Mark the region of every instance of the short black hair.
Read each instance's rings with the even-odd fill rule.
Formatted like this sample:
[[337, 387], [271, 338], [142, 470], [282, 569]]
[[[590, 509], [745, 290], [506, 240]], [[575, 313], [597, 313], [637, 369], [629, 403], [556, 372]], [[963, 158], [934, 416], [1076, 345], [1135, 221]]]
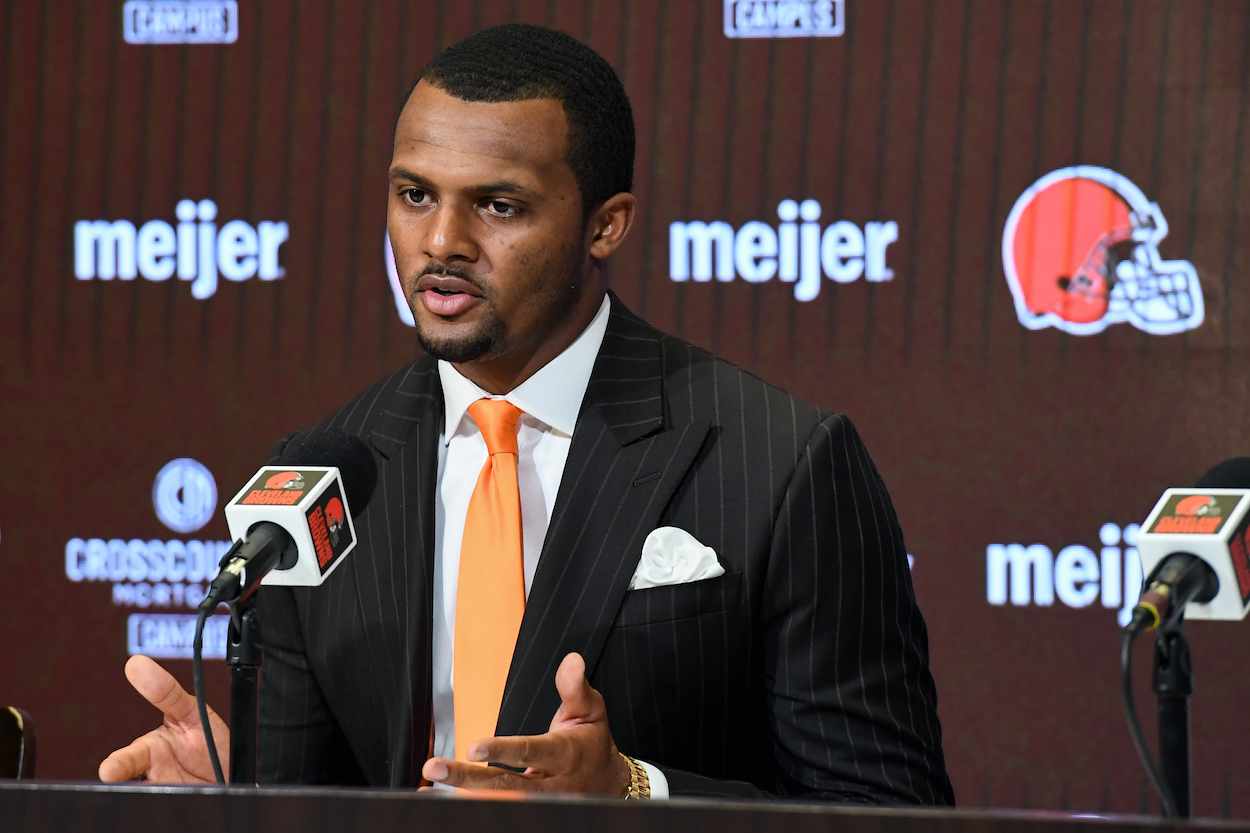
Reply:
[[616, 193], [631, 191], [635, 150], [635, 129], [629, 99], [616, 72], [602, 56], [570, 35], [549, 28], [525, 24], [505, 24], [481, 30], [444, 49], [427, 64], [410, 89], [422, 80], [458, 99], [475, 102], [511, 102], [553, 98], [562, 104], [568, 126], [566, 159], [577, 180], [585, 215]]

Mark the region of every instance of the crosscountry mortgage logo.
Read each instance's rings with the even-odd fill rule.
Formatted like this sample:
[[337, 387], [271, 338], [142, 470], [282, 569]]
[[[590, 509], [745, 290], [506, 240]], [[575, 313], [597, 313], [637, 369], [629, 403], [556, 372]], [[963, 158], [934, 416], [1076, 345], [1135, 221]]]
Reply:
[[[231, 546], [231, 541], [100, 538], [75, 537], [66, 542], [64, 553], [65, 576], [73, 583], [107, 582], [111, 584], [112, 601], [115, 606], [133, 608], [197, 608], [205, 596], [207, 584], [217, 575], [222, 558]], [[180, 458], [164, 466], [158, 474], [152, 492], [153, 502], [159, 519], [176, 531], [189, 532], [202, 528], [212, 517], [217, 499], [215, 482], [206, 468], [190, 458]], [[130, 620], [132, 638], [137, 632], [132, 628], [145, 617]], [[150, 647], [153, 641], [145, 639], [142, 643]], [[196, 616], [190, 615], [192, 631]], [[132, 653], [138, 652], [132, 639]]]
[[178, 458], [165, 465], [159, 472], [154, 483], [152, 497], [157, 517], [173, 531], [186, 534], [196, 532], [209, 522], [216, 508], [218, 495], [214, 479], [210, 471], [202, 464], [192, 458]]
[[187, 44], [232, 43], [238, 39], [238, 9], [236, 0], [202, 0], [153, 2], [142, 0], [129, 0], [123, 8], [123, 35], [128, 44]]
[[845, 30], [845, 0], [724, 0], [724, 34], [731, 38], [820, 37], [842, 36]]
[[1054, 171], [1037, 181], [1016, 201], [1005, 226], [1002, 248], [1004, 268], [1020, 322], [1029, 329], [1056, 328], [1073, 335], [1100, 333], [1109, 324], [1124, 322], [1155, 335], [1178, 333], [1201, 326], [1204, 316], [1203, 296], [1195, 269], [1188, 260], [1163, 261], [1157, 247], [1169, 230], [1162, 212], [1130, 180], [1111, 170], [1090, 166], [1077, 166]]

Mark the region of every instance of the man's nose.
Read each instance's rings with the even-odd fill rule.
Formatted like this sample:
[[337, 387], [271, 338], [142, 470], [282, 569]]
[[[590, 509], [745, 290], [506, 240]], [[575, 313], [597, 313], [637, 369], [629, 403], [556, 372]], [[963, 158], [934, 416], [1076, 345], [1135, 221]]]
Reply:
[[475, 261], [478, 256], [478, 249], [472, 230], [473, 215], [471, 207], [446, 202], [438, 205], [430, 219], [425, 238], [425, 254], [431, 259], [438, 262], [447, 263], [454, 261]]

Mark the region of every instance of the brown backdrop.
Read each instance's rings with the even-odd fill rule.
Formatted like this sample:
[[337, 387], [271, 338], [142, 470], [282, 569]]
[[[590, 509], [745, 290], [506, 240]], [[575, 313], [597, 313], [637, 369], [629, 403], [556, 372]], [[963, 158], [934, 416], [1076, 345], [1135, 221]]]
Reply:
[[[611, 286], [642, 316], [856, 422], [890, 486], [915, 560], [914, 579], [930, 628], [949, 766], [962, 805], [1137, 811], [1155, 807], [1119, 711], [1115, 612], [1101, 608], [991, 606], [986, 599], [986, 546], [995, 543], [1098, 546], [1099, 527], [1141, 521], [1165, 486], [1187, 484], [1215, 461], [1246, 451], [1249, 191], [1243, 182], [1250, 65], [1250, 3], [1228, 0], [847, 0], [844, 37], [744, 40], [724, 37], [721, 2], [241, 0], [236, 44], [144, 47], [123, 42], [119, 2], [4, 2], [0, 24], [0, 429], [7, 443], [0, 485], [0, 557], [6, 608], [0, 627], [0, 699], [32, 710], [40, 724], [40, 775], [89, 779], [102, 756], [155, 723], [122, 678], [127, 607], [113, 606], [109, 582], [70, 582], [63, 554], [69, 538], [226, 538], [222, 515], [191, 537], [166, 530], [151, 511], [152, 478], [169, 459], [192, 456], [213, 471], [223, 502], [259, 464], [275, 437], [312, 422], [416, 353], [413, 335], [397, 318], [381, 254], [392, 122], [407, 85], [436, 50], [480, 27], [511, 20], [551, 24], [586, 40], [618, 68], [633, 101], [639, 139], [635, 186], [643, 210], [634, 236], [611, 264]], [[1206, 323], [1186, 335], [1150, 336], [1122, 323], [1088, 338], [1026, 329], [1017, 321], [1000, 258], [1004, 221], [1017, 197], [1042, 174], [1076, 163], [1113, 168], [1137, 184], [1170, 221], [1163, 256], [1193, 261], [1206, 298]], [[667, 274], [671, 221], [775, 222], [783, 198], [820, 200], [822, 222], [897, 220], [900, 239], [887, 250], [892, 282], [823, 283], [818, 299], [800, 304], [787, 283], [674, 283]], [[288, 221], [282, 281], [223, 282], [210, 300], [194, 301], [185, 282], [75, 280], [72, 231], [77, 220], [173, 220], [182, 198], [216, 200], [220, 219]], [[1250, 633], [1243, 624], [1197, 623], [1189, 627], [1199, 679], [1193, 710], [1196, 811], [1250, 817], [1245, 672]], [[225, 704], [224, 667], [212, 662], [211, 696]], [[1152, 700], [1143, 684], [1138, 700], [1153, 733]], [[1149, 678], [1146, 648], [1141, 649], [1137, 678]], [[190, 663], [170, 663], [185, 680]]]

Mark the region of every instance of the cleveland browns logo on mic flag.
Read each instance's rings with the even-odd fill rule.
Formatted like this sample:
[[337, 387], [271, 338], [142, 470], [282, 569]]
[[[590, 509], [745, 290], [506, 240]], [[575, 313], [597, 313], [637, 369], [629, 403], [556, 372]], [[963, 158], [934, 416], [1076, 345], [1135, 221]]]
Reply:
[[1152, 334], [1172, 334], [1199, 327], [1204, 317], [1203, 298], [1196, 271], [1188, 260], [1163, 261], [1157, 247], [1169, 230], [1162, 212], [1130, 180], [1111, 170], [1090, 166], [1076, 166], [1055, 171], [1039, 179], [1016, 201], [1005, 226], [1002, 249], [1005, 272], [1020, 322], [1029, 329], [1056, 328], [1075, 335], [1099, 333], [1110, 324], [1125, 322]]
[[1241, 499], [1239, 495], [1176, 494], [1169, 497], [1154, 522], [1147, 531], [1153, 534], [1214, 534], [1220, 530]]
[[270, 489], [304, 490], [304, 479], [302, 473], [295, 471], [284, 471], [273, 475], [266, 481], [265, 488]]
[[345, 511], [342, 503], [336, 496], [327, 503], [325, 510], [325, 516], [331, 540], [334, 545], [338, 545], [340, 532], [345, 522]]
[[324, 476], [324, 471], [284, 469], [271, 469], [261, 469], [238, 502], [241, 505], [259, 505], [292, 506], [298, 504], [310, 490], [314, 489]]
[[1214, 497], [1206, 495], [1193, 495], [1179, 501], [1175, 508], [1175, 514], [1179, 516], [1217, 516], [1221, 514], [1221, 508], [1219, 503]]

